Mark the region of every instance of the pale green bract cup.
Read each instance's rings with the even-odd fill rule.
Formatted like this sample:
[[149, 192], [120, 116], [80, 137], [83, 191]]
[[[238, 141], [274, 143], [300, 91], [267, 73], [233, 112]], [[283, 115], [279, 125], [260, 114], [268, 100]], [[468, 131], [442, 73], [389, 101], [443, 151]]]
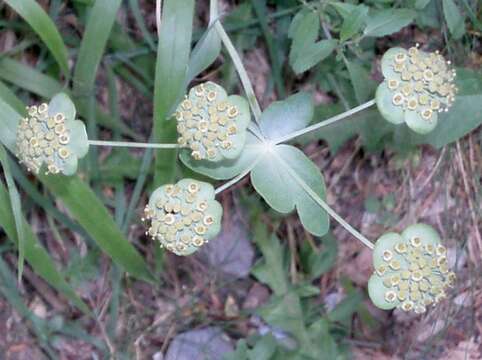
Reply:
[[226, 159], [235, 159], [242, 153], [246, 140], [246, 133], [250, 118], [249, 105], [243, 97], [236, 95], [228, 96], [225, 90], [220, 86], [212, 82], [206, 82], [192, 88], [184, 100], [180, 103], [175, 114], [177, 122], [178, 144], [182, 147], [190, 149], [193, 159], [217, 162]]
[[148, 204], [145, 209], [145, 219], [151, 223], [146, 234], [154, 240], [160, 241], [160, 246], [178, 255], [183, 256], [192, 254], [220, 232], [223, 209], [219, 202], [215, 201], [215, 191], [211, 184], [190, 179], [184, 179], [175, 184], [170, 184], [159, 187], [151, 196]]
[[78, 160], [86, 155], [89, 148], [89, 144], [86, 129], [83, 122], [75, 119], [76, 115], [75, 106], [67, 95], [62, 92], [53, 97], [49, 104], [44, 103], [38, 106], [27, 107], [27, 116], [21, 120], [17, 128], [16, 149], [16, 154], [22, 164], [26, 166], [28, 170], [38, 174], [45, 165], [46, 174], [56, 174], [73, 175], [77, 171]]
[[420, 134], [427, 134], [436, 127], [440, 112], [448, 111], [454, 102], [457, 89], [454, 83], [456, 72], [449, 68], [450, 62], [445, 60], [438, 52], [430, 53], [419, 50], [417, 45], [407, 50], [399, 47], [389, 49], [382, 58], [381, 63], [382, 72], [385, 79], [379, 86], [376, 93], [376, 102], [381, 115], [388, 121], [395, 124], [406, 123], [409, 128]]
[[439, 235], [431, 226], [424, 224], [416, 224], [408, 227], [401, 234], [393, 233], [386, 233], [377, 240], [373, 253], [373, 263], [375, 270], [368, 283], [368, 290], [371, 300], [377, 307], [387, 310], [397, 308], [407, 312], [412, 311], [419, 314], [424, 313], [429, 305], [436, 304], [446, 297], [446, 290], [454, 285], [456, 278], [454, 272], [450, 271], [447, 261], [447, 250], [441, 243]]

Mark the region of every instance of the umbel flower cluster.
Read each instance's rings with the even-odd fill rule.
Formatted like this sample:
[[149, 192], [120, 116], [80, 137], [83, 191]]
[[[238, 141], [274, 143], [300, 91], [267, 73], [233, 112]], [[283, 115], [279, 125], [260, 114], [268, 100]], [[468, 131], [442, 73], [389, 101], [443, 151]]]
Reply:
[[438, 303], [446, 297], [446, 289], [453, 286], [456, 278], [455, 274], [449, 270], [446, 248], [441, 244], [439, 234], [431, 227], [424, 224], [416, 224], [405, 229], [401, 235], [394, 233], [386, 233], [377, 240], [373, 254], [373, 262], [375, 271], [368, 283], [368, 289], [370, 297], [375, 305], [383, 309], [389, 309], [398, 308], [404, 311], [414, 311], [418, 313], [424, 313], [429, 305]]
[[244, 146], [246, 137], [246, 130], [250, 120], [250, 115], [247, 101], [242, 97], [235, 95], [228, 96], [223, 88], [212, 82], [207, 82], [194, 87], [190, 90], [189, 94], [179, 106], [175, 114], [177, 120], [178, 144], [182, 147], [191, 148], [191, 156], [196, 160], [206, 160], [215, 162], [225, 159], [234, 159], [240, 155]]
[[385, 53], [382, 59], [382, 70], [385, 80], [377, 89], [376, 99], [378, 107], [382, 115], [389, 121], [396, 124], [405, 122], [413, 131], [423, 134], [427, 133], [434, 129], [438, 120], [438, 113], [448, 110], [454, 102], [457, 89], [454, 83], [456, 72], [449, 68], [450, 62], [445, 60], [438, 52], [430, 53], [419, 50], [417, 45], [407, 50], [402, 48], [392, 48]]
[[25, 164], [28, 170], [38, 174], [42, 167], [46, 165], [46, 173], [72, 175], [77, 171], [78, 160], [87, 154], [89, 145], [84, 123], [75, 119], [75, 107], [69, 98], [64, 94], [57, 94], [49, 104], [44, 103], [38, 106], [27, 107], [27, 116], [18, 124], [16, 141], [17, 153], [21, 163]]
[[[380, 237], [375, 245], [373, 255], [374, 272], [369, 281], [368, 287], [369, 295], [375, 305], [383, 309], [395, 309], [424, 313], [429, 305], [439, 303], [446, 295], [446, 290], [454, 284], [455, 274], [449, 270], [446, 251], [436, 231], [428, 225], [418, 224], [409, 227], [400, 234], [387, 233]], [[448, 110], [454, 101], [457, 90], [454, 84], [455, 73], [439, 53], [425, 53], [416, 47], [408, 49], [394, 48], [387, 51], [382, 60], [382, 70], [385, 80], [377, 89], [376, 103], [381, 113], [388, 121], [398, 124], [405, 122], [415, 132], [426, 134], [435, 127], [440, 112]], [[210, 168], [229, 166], [236, 162], [244, 149], [251, 116], [248, 103], [243, 97], [236, 95], [228, 96], [223, 88], [212, 82], [207, 82], [192, 88], [179, 105], [175, 113], [178, 135], [177, 144], [156, 144], [161, 148], [181, 147], [186, 149], [194, 160], [205, 161]], [[146, 235], [159, 242], [160, 246], [180, 256], [191, 255], [220, 232], [223, 210], [219, 202], [215, 200], [216, 191], [211, 184], [191, 179], [183, 179], [176, 183], [160, 186], [152, 194], [144, 211], [148, 228]], [[72, 175], [77, 171], [78, 159], [86, 155], [90, 144], [82, 121], [75, 120], [76, 112], [74, 105], [67, 95], [61, 93], [55, 96], [50, 103], [26, 108], [28, 115], [20, 121], [17, 129], [16, 148], [17, 155], [28, 170], [38, 173], [44, 169], [46, 173]], [[226, 187], [239, 180], [239, 175], [221, 187]], [[94, 145], [114, 143], [103, 141], [90, 141]]]
[[158, 188], [151, 196], [148, 204], [145, 209], [145, 219], [151, 223], [147, 233], [154, 240], [158, 240], [162, 246], [178, 255], [190, 255], [218, 234], [221, 228], [221, 219], [223, 210], [220, 204], [214, 199], [215, 195], [214, 188], [210, 184], [190, 179], [184, 179], [175, 184], [164, 185]]

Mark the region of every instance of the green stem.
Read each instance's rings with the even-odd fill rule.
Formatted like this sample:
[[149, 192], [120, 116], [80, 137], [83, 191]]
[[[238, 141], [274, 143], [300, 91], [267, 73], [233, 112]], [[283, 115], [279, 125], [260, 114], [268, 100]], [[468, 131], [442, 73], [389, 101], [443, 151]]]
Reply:
[[251, 165], [238, 175], [229, 181], [215, 189], [215, 194], [218, 194], [222, 192], [232, 186], [238, 182], [251, 172], [251, 171], [257, 164], [261, 158], [260, 156], [258, 159], [254, 161]]
[[256, 98], [252, 84], [245, 69], [241, 59], [237, 51], [231, 41], [229, 37], [218, 19], [214, 25], [223, 43], [231, 58], [240, 78], [251, 108], [253, 112], [255, 119], [258, 124], [261, 116], [261, 109], [259, 104]]
[[115, 141], [107, 141], [93, 140], [89, 140], [89, 145], [96, 146], [122, 147], [140, 148], [144, 148], [167, 149], [172, 149], [180, 147], [178, 144], [170, 144], [148, 143], [133, 142]]
[[324, 201], [311, 188], [289, 165], [288, 163], [274, 152], [273, 152], [277, 157], [279, 161], [283, 164], [287, 171], [293, 178], [316, 203], [322, 208], [333, 218], [350, 233], [356, 238], [369, 248], [372, 249], [374, 248], [374, 244], [349, 224], [339, 215]]
[[326, 120], [312, 125], [305, 128], [286, 135], [276, 140], [275, 140], [274, 144], [279, 144], [293, 139], [297, 137], [305, 134], [319, 129], [323, 127], [328, 126], [336, 122], [355, 114], [372, 106], [376, 103], [374, 99], [347, 111], [332, 117]]

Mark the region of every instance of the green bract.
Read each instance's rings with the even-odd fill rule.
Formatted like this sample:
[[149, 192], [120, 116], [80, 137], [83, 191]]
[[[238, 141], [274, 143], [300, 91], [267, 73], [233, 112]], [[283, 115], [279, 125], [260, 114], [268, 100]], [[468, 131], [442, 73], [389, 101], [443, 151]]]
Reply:
[[380, 84], [376, 93], [376, 100], [379, 111], [386, 120], [395, 124], [406, 123], [409, 128], [418, 133], [425, 134], [433, 130], [437, 124], [439, 112], [448, 111], [454, 101], [457, 90], [454, 81], [456, 73], [447, 66], [451, 63], [445, 60], [438, 52], [430, 53], [419, 50], [417, 46], [407, 50], [399, 47], [389, 49], [384, 55], [381, 62], [381, 66], [385, 81]]
[[197, 251], [200, 247], [218, 234], [221, 228], [222, 207], [215, 199], [214, 188], [210, 184], [190, 179], [184, 179], [175, 184], [170, 184], [159, 187], [152, 195], [145, 209], [145, 218], [151, 222], [147, 234], [160, 241], [161, 246], [178, 255], [189, 255]]
[[373, 253], [373, 262], [375, 270], [368, 283], [368, 290], [370, 298], [377, 307], [385, 310], [399, 308], [405, 311], [414, 311], [418, 313], [424, 313], [428, 305], [437, 303], [446, 297], [445, 289], [452, 287], [456, 278], [454, 273], [449, 270], [446, 254], [446, 248], [441, 244], [439, 235], [431, 226], [423, 224], [416, 224], [408, 227], [400, 235], [396, 233], [386, 233], [377, 240]]
[[216, 162], [226, 159], [233, 159], [238, 157], [243, 149], [246, 138], [246, 132], [250, 119], [249, 106], [245, 99], [236, 95], [227, 96], [226, 91], [216, 83], [208, 82], [192, 88], [187, 96], [178, 107], [175, 115], [178, 123], [177, 130], [179, 134], [178, 142], [181, 147], [191, 148], [191, 156], [196, 160], [204, 159], [212, 162]]
[[44, 103], [38, 106], [27, 107], [28, 116], [21, 120], [17, 128], [16, 151], [21, 163], [25, 164], [28, 170], [38, 173], [44, 164], [46, 167], [46, 173], [72, 175], [77, 171], [78, 159], [83, 157], [87, 154], [89, 146], [85, 125], [80, 121], [75, 119], [76, 113], [75, 106], [67, 95], [60, 93], [53, 97], [49, 104]]

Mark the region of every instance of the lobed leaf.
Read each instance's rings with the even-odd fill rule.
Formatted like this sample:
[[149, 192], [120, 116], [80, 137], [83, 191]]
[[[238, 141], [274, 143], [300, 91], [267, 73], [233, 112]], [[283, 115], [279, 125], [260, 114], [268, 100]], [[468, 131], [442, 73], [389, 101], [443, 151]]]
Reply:
[[295, 179], [287, 168], [294, 172], [322, 199], [326, 197], [326, 190], [323, 178], [318, 169], [301, 150], [289, 145], [278, 145], [265, 152], [251, 173], [251, 181], [256, 190], [274, 210], [283, 213], [288, 213], [296, 208], [301, 221], [306, 230], [317, 236], [325, 235], [329, 228], [329, 216], [317, 203], [301, 184]]

